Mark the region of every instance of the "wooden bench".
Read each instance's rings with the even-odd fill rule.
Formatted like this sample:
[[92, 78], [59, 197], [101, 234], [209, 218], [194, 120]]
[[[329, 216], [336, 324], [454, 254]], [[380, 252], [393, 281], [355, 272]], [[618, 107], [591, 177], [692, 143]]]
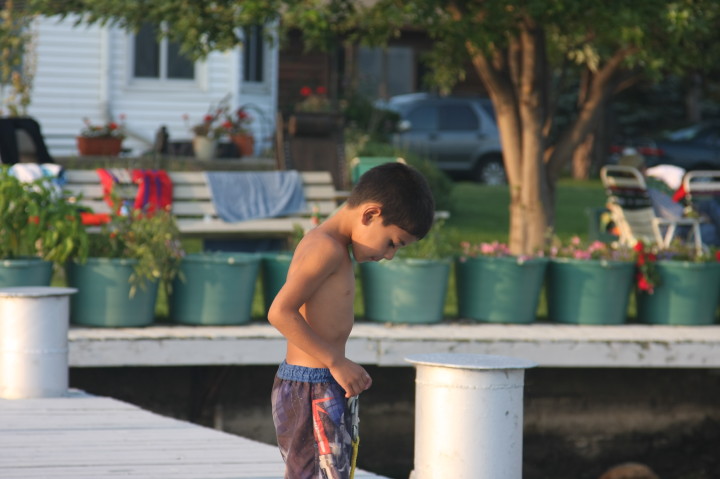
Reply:
[[[292, 234], [296, 224], [305, 229], [311, 228], [312, 209], [316, 206], [321, 217], [327, 216], [337, 208], [339, 200], [343, 199], [344, 194], [335, 190], [330, 172], [323, 171], [301, 172], [307, 210], [299, 214], [286, 217], [255, 219], [232, 223], [226, 222], [219, 218], [212, 200], [205, 173], [201, 171], [168, 172], [173, 184], [173, 202], [172, 211], [176, 218], [182, 236], [210, 239], [255, 238], [286, 238]], [[98, 176], [95, 170], [68, 169], [65, 173], [66, 181], [65, 188], [75, 194], [82, 195], [80, 203], [98, 213], [106, 213], [111, 210], [103, 198], [103, 190]], [[123, 195], [133, 199], [137, 189], [127, 188], [123, 190]]]

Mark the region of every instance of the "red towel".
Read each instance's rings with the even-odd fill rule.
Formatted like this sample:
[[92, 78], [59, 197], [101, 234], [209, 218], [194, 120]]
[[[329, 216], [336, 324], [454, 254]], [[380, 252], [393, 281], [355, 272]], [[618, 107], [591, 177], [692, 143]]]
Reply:
[[[133, 203], [133, 208], [137, 209], [149, 214], [153, 213], [157, 208], [168, 210], [172, 207], [172, 181], [164, 170], [151, 170], [135, 169], [130, 172], [130, 180], [138, 185], [138, 190]], [[96, 171], [103, 187], [104, 199], [111, 207], [116, 207], [116, 213], [120, 211], [120, 206], [113, 205], [111, 195], [113, 189], [120, 181], [117, 176], [111, 170], [99, 168]]]

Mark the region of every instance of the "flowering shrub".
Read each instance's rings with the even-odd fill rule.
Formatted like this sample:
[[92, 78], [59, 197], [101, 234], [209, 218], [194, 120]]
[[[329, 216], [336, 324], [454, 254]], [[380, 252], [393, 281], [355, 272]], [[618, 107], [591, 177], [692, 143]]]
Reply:
[[86, 116], [83, 120], [84, 126], [81, 130], [80, 136], [88, 138], [113, 138], [124, 139], [126, 136], [124, 123], [126, 115], [122, 114], [118, 116], [120, 122], [111, 121], [101, 124], [93, 124]]
[[146, 214], [136, 208], [126, 213], [119, 210], [111, 215], [111, 221], [102, 227], [100, 233], [91, 235], [89, 247], [89, 257], [126, 258], [137, 260], [131, 280], [131, 296], [135, 293], [137, 286], [145, 287], [147, 281], [159, 280], [169, 287], [173, 279], [178, 273], [180, 260], [185, 254], [179, 239], [179, 233], [174, 217], [170, 211], [158, 210], [151, 214]]
[[[493, 257], [514, 257], [515, 255], [512, 254], [508, 245], [497, 241], [472, 244], [464, 240], [460, 245], [461, 252], [459, 258], [460, 261], [466, 261], [468, 257], [473, 258], [480, 256]], [[544, 257], [544, 251], [539, 251], [533, 255], [521, 255], [517, 256], [519, 262], [525, 261], [537, 257]]]
[[[194, 135], [218, 139], [226, 134], [226, 128], [221, 124], [222, 110], [218, 110], [213, 113], [209, 113], [205, 114], [201, 122], [193, 125], [188, 128], [192, 131]], [[189, 115], [186, 114], [182, 116], [187, 125], [189, 119]]]
[[310, 86], [303, 86], [300, 90], [300, 94], [303, 99], [295, 105], [295, 110], [301, 112], [326, 112], [332, 110], [332, 106], [327, 96], [327, 90], [325, 87], [321, 86], [316, 87], [314, 91]]
[[656, 287], [660, 285], [660, 279], [656, 265], [657, 261], [687, 261], [700, 263], [716, 261], [720, 262], [720, 250], [705, 249], [699, 252], [690, 244], [679, 242], [675, 242], [665, 249], [660, 249], [656, 247], [649, 247], [639, 240], [633, 248], [637, 254], [636, 263], [637, 268], [636, 281], [638, 289], [649, 294], [653, 294]]
[[615, 246], [599, 241], [594, 241], [588, 244], [584, 244], [578, 236], [573, 236], [568, 243], [564, 243], [556, 239], [552, 242], [547, 255], [554, 258], [568, 258], [580, 260], [596, 260], [619, 261], [632, 261], [636, 258], [632, 249], [620, 246]]
[[508, 245], [497, 241], [489, 242], [491, 243], [482, 242], [476, 245], [466, 241], [460, 242], [461, 253], [461, 257], [473, 257], [482, 256], [503, 257], [511, 255]]
[[228, 108], [223, 111], [224, 120], [221, 125], [229, 135], [242, 134], [248, 132], [248, 127], [252, 121], [252, 117], [247, 112], [244, 107], [240, 107], [231, 115]]
[[252, 120], [245, 107], [240, 107], [231, 114], [229, 103], [231, 95], [227, 95], [217, 103], [209, 106], [208, 111], [203, 117], [201, 122], [193, 125], [189, 125], [190, 116], [187, 114], [183, 114], [183, 119], [190, 130], [197, 136], [203, 136], [218, 139], [224, 136], [245, 133]]

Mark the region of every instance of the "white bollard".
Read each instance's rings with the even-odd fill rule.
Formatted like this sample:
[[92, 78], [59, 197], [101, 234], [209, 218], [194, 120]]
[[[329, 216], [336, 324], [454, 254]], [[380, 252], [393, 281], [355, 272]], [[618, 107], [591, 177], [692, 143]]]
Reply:
[[66, 395], [68, 388], [68, 338], [69, 316], [69, 296], [78, 290], [71, 288], [47, 287], [31, 287], [0, 288], [0, 398], [9, 399], [17, 399], [39, 397], [56, 397]]
[[448, 353], [414, 355], [405, 359], [416, 366], [415, 450], [413, 479], [451, 478], [456, 479], [522, 479], [523, 402], [524, 370], [538, 365], [532, 361], [502, 356]]

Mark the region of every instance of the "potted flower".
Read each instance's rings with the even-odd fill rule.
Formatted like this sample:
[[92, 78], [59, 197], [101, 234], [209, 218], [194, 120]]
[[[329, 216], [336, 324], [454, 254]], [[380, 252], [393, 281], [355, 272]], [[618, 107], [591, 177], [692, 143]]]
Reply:
[[382, 322], [413, 323], [436, 323], [442, 321], [448, 288], [450, 271], [452, 260], [451, 248], [445, 237], [442, 220], [437, 220], [424, 239], [400, 249], [395, 258], [389, 261], [369, 262], [359, 264], [364, 307], [366, 319]]
[[626, 322], [628, 305], [635, 269], [635, 253], [631, 248], [610, 245], [596, 240], [588, 244], [582, 242], [579, 237], [575, 236], [565, 243], [555, 240], [551, 245], [547, 254], [550, 258], [546, 279], [546, 296], [550, 320], [563, 323], [582, 324], [620, 324]]
[[[200, 160], [210, 160], [215, 157], [218, 140], [227, 135], [227, 130], [224, 125], [227, 108], [226, 104], [229, 97], [226, 97], [217, 104], [211, 104], [200, 122], [189, 126], [190, 131], [194, 134], [192, 141], [193, 149], [196, 157]], [[191, 119], [188, 114], [184, 114], [183, 119], [187, 125]]]
[[538, 303], [544, 280], [548, 260], [541, 251], [534, 255], [512, 255], [507, 244], [495, 241], [476, 244], [465, 242], [460, 243], [461, 251], [455, 262], [456, 288], [458, 300], [458, 313], [460, 317], [495, 323], [530, 323], [536, 319]]
[[644, 323], [678, 325], [711, 325], [717, 320], [717, 306], [720, 299], [720, 251], [713, 249], [696, 250], [695, 246], [676, 241], [669, 248], [661, 249], [656, 246], [650, 247], [641, 242], [636, 243], [637, 260], [636, 295], [638, 320]]
[[11, 174], [8, 166], [1, 166], [0, 171], [0, 286], [49, 286], [51, 280], [53, 263], [61, 264], [73, 257], [83, 257], [87, 254], [88, 244], [88, 236], [81, 222], [79, 210], [76, 205], [64, 197], [59, 189], [53, 186], [49, 179], [44, 178], [25, 184]]
[[289, 119], [288, 124], [288, 132], [293, 136], [326, 136], [330, 135], [342, 126], [342, 116], [336, 112], [327, 95], [327, 89], [323, 86], [319, 86], [313, 89], [309, 86], [304, 86], [299, 90], [301, 100], [295, 104], [294, 113]]
[[149, 215], [140, 210], [133, 210], [125, 214], [119, 210], [111, 215], [110, 222], [102, 226], [99, 232], [90, 236], [88, 259], [69, 262], [67, 273], [69, 285], [78, 289], [78, 293], [71, 298], [71, 322], [93, 326], [117, 327], [145, 326], [153, 322], [158, 289], [161, 284], [169, 289], [178, 271], [180, 259], [184, 254], [179, 241], [179, 232], [173, 216], [169, 211], [157, 210]]
[[235, 144], [239, 157], [248, 156], [252, 156], [254, 152], [254, 138], [249, 130], [249, 126], [252, 122], [252, 118], [247, 111], [247, 107], [240, 107], [231, 114], [229, 108], [224, 110], [224, 119], [222, 126], [227, 132], [231, 140]]
[[76, 138], [78, 151], [83, 156], [118, 156], [122, 147], [122, 141], [126, 136], [124, 123], [125, 119], [125, 115], [119, 115], [119, 123], [112, 120], [99, 124], [94, 124], [87, 118], [83, 118], [84, 126], [81, 130], [80, 135]]

